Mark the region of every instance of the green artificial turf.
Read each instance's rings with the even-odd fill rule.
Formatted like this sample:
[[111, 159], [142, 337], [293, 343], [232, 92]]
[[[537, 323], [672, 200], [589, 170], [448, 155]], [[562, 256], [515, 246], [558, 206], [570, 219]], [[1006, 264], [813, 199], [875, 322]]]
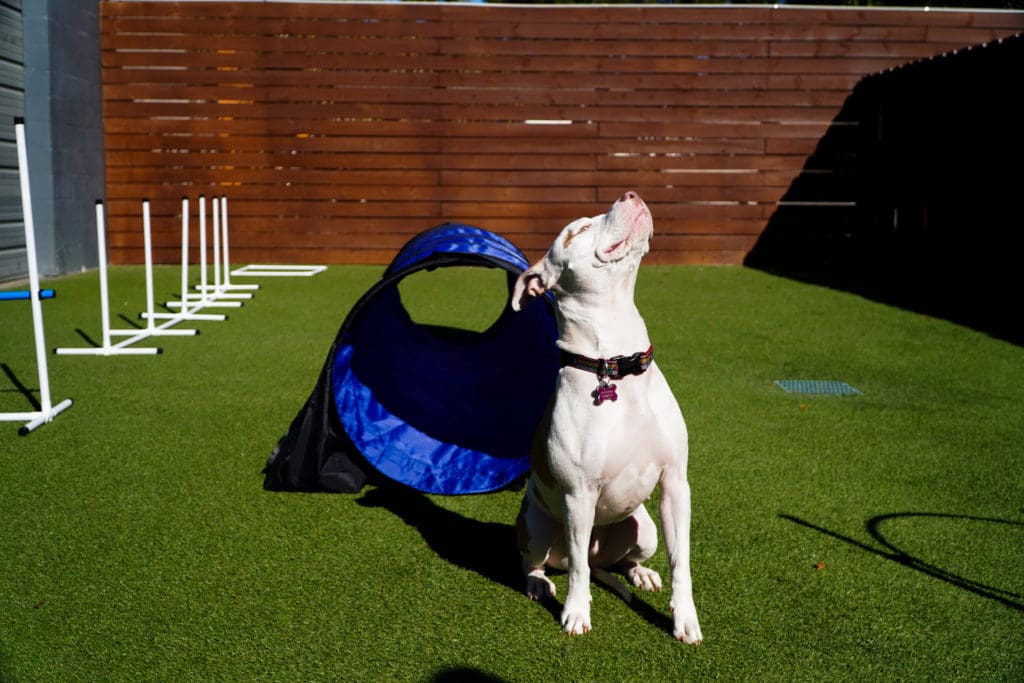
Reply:
[[[520, 590], [513, 528], [520, 492], [452, 498], [407, 496], [373, 488], [353, 496], [264, 492], [259, 469], [313, 386], [333, 336], [350, 307], [381, 273], [377, 267], [334, 267], [312, 278], [265, 278], [254, 300], [222, 322], [199, 322], [199, 338], [162, 338], [163, 356], [113, 358], [49, 357], [54, 401], [73, 396], [75, 406], [29, 436], [17, 437], [17, 423], [0, 423], [0, 681], [368, 680], [637, 681], [700, 680], [1024, 680], [1024, 350], [953, 324], [742, 268], [645, 267], [636, 293], [662, 367], [689, 421], [694, 505], [692, 560], [696, 599], [705, 638], [701, 648], [683, 647], [669, 636], [668, 594], [639, 594], [632, 605], [595, 586], [591, 634], [566, 637], [556, 623], [557, 606], [530, 603]], [[417, 321], [483, 329], [504, 306], [504, 275], [483, 269], [449, 269], [415, 276], [401, 290]], [[48, 281], [59, 297], [44, 303], [48, 346], [77, 346], [99, 336], [97, 277], [87, 273]], [[28, 402], [11, 378], [36, 389], [28, 303], [1, 302], [0, 307], [0, 411], [26, 411]], [[144, 305], [141, 268], [114, 268], [111, 275], [112, 311], [132, 322]], [[780, 379], [838, 380], [863, 392], [856, 396], [789, 395], [773, 383]], [[158, 300], [172, 295], [178, 271], [157, 269]], [[650, 562], [667, 576], [663, 549]], [[554, 576], [563, 596], [565, 575]]]

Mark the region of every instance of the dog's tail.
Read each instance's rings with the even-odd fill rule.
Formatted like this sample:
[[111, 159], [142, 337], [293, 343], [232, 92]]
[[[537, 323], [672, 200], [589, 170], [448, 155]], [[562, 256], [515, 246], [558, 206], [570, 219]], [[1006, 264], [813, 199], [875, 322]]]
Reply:
[[618, 595], [627, 603], [631, 603], [633, 597], [632, 593], [623, 581], [605, 569], [597, 567], [591, 567], [591, 573], [594, 579]]

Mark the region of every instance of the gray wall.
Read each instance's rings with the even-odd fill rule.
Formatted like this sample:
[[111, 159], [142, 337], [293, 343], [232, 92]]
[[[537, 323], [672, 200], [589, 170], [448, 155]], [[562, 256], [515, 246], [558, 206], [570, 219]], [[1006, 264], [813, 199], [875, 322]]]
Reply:
[[21, 0], [0, 0], [0, 282], [19, 276], [26, 272], [23, 229], [13, 119], [24, 115], [23, 26], [21, 12]]
[[103, 142], [98, 0], [0, 0], [0, 282], [26, 276], [27, 267], [13, 119], [22, 115], [25, 119], [39, 271], [47, 275], [71, 272], [97, 265], [94, 201], [104, 197]]
[[25, 85], [25, 119], [39, 267], [42, 274], [67, 273], [95, 266], [97, 262], [95, 235], [95, 200], [104, 198], [103, 135], [98, 0], [32, 0], [23, 4]]

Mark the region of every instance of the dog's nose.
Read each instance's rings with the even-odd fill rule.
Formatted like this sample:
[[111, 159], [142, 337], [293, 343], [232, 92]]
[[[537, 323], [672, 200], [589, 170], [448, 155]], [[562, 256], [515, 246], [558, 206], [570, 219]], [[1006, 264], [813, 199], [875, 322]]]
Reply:
[[628, 191], [622, 196], [621, 201], [625, 201], [637, 199], [640, 197], [636, 192], [632, 191]]

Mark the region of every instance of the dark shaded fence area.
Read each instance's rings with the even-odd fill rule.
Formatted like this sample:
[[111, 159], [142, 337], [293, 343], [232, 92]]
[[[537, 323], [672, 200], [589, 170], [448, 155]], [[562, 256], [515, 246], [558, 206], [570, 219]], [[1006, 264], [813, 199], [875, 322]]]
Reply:
[[[1024, 156], [1024, 106], [1016, 91], [1024, 70], [1024, 34], [1017, 35], [873, 74], [860, 81], [846, 100], [836, 120], [821, 139], [799, 179], [788, 190], [745, 263], [797, 278], [844, 289], [892, 304], [966, 324], [1019, 343], [1024, 343], [1024, 276], [1020, 267], [1024, 245], [1024, 214], [1020, 199], [1024, 178], [1019, 160]], [[831, 174], [815, 174], [821, 164], [831, 167]]]
[[[890, 80], [914, 81], [922, 65], [882, 74], [887, 69], [1020, 32], [1024, 15], [1012, 13], [740, 7], [614, 7], [202, 2], [103, 2], [102, 7], [105, 144], [111, 259], [120, 263], [141, 263], [140, 199], [153, 200], [156, 262], [178, 259], [180, 196], [226, 195], [229, 199], [232, 255], [236, 261], [386, 263], [414, 233], [445, 220], [467, 222], [504, 234], [535, 258], [565, 221], [601, 212], [626, 189], [638, 190], [651, 206], [657, 222], [650, 262], [741, 264], [767, 226], [782, 245], [783, 224], [815, 224], [824, 234], [859, 217], [814, 204], [817, 188], [853, 187], [837, 201], [880, 201], [861, 192], [859, 142], [873, 135], [858, 93]], [[885, 136], [921, 135], [914, 124], [899, 126], [901, 85], [891, 87]], [[904, 228], [921, 219], [922, 205], [898, 199]], [[914, 187], [909, 174], [892, 173], [904, 183], [899, 193], [878, 181], [879, 190], [897, 195]], [[945, 130], [928, 147], [941, 155], [953, 131]], [[929, 205], [929, 230], [940, 219]]]

